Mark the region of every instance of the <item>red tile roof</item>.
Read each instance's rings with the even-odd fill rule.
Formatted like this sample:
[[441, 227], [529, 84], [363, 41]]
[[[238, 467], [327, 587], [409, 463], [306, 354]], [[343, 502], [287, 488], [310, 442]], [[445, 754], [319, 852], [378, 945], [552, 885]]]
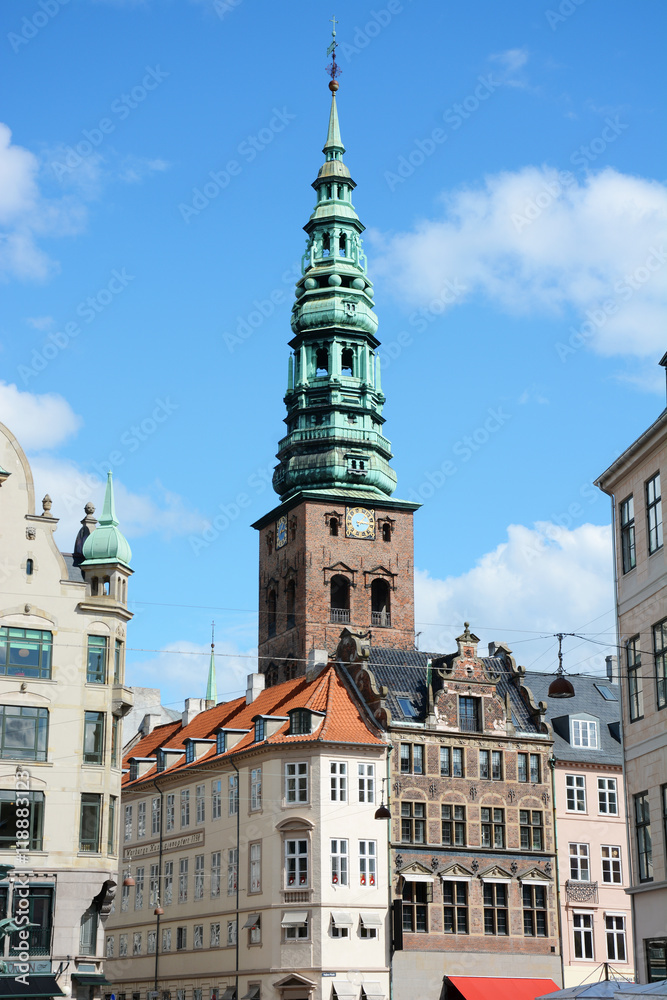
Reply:
[[[255, 746], [253, 717], [258, 716], [286, 716], [291, 709], [306, 708], [324, 715], [321, 724], [314, 718], [315, 732], [289, 737], [289, 722], [285, 722], [260, 745], [314, 742], [383, 745], [381, 731], [367, 715], [346, 685], [336, 666], [330, 664], [318, 677], [310, 681], [303, 677], [264, 689], [248, 706], [243, 696], [200, 713], [185, 727], [177, 722], [157, 727], [147, 736], [133, 746], [123, 761], [123, 767], [128, 767], [130, 758], [154, 758], [159, 747], [184, 750], [186, 739], [211, 739], [219, 728], [249, 730], [232, 749], [218, 756], [214, 745], [195, 762], [186, 765], [184, 755], [172, 760], [163, 773], [168, 774], [194, 767], [214, 758], [220, 760]], [[154, 766], [137, 780], [132, 785], [151, 779], [157, 772]], [[130, 785], [129, 774], [124, 774], [123, 786]]]

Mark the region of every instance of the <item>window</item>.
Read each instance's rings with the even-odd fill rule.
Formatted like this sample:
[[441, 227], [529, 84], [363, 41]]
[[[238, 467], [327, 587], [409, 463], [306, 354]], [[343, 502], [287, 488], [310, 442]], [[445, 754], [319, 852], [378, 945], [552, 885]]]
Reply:
[[401, 771], [403, 773], [424, 774], [424, 748], [422, 744], [401, 743], [400, 749]]
[[382, 920], [374, 914], [362, 914], [360, 916], [359, 934], [362, 939], [377, 939], [378, 935], [378, 929], [382, 924]]
[[30, 577], [33, 573], [34, 567], [34, 562], [32, 558], [27, 558], [26, 563], [26, 575]]
[[464, 777], [464, 752], [462, 748], [452, 748], [451, 752], [452, 768], [452, 777]]
[[344, 623], [350, 623], [350, 588], [349, 581], [344, 577], [340, 575], [336, 575], [331, 579], [330, 588], [330, 619], [333, 622]]
[[182, 789], [180, 793], [180, 822], [181, 828], [189, 827], [190, 822], [190, 791], [186, 789]]
[[4, 705], [0, 705], [0, 758], [30, 761], [47, 761], [48, 720], [49, 714], [47, 709]]
[[196, 786], [196, 823], [200, 824], [205, 822], [205, 784], [200, 784]]
[[127, 912], [129, 909], [130, 887], [126, 886], [122, 886], [121, 895], [121, 912]]
[[193, 929], [193, 949], [199, 949], [203, 948], [203, 942], [204, 936], [203, 929], [203, 925], [195, 925]]
[[133, 956], [140, 956], [142, 952], [142, 932], [133, 932]]
[[490, 779], [490, 751], [486, 750], [479, 750], [479, 775], [480, 779]]
[[540, 758], [539, 754], [518, 753], [517, 758], [517, 777], [520, 782], [530, 782], [536, 784], [540, 782]]
[[195, 744], [193, 740], [188, 738], [184, 741], [185, 743], [185, 763], [191, 763], [195, 761]]
[[12, 917], [26, 916], [32, 925], [25, 925], [28, 932], [27, 939], [19, 934], [25, 935], [25, 930], [11, 933], [9, 943], [9, 954], [27, 950], [31, 956], [50, 956], [53, 916], [53, 887], [32, 884], [28, 888], [27, 910], [25, 906], [25, 896], [19, 893], [15, 887], [13, 899]]
[[375, 800], [374, 796], [375, 780], [375, 764], [370, 764], [358, 763], [358, 801], [373, 804]]
[[85, 852], [98, 853], [100, 849], [100, 826], [102, 795], [95, 793], [83, 793], [81, 797], [80, 818], [80, 829], [79, 850]]
[[210, 925], [210, 947], [212, 948], [220, 946], [220, 922], [212, 922]]
[[649, 983], [660, 982], [667, 977], [667, 938], [660, 939], [650, 939], [645, 941], [646, 952], [647, 980]]
[[544, 845], [543, 824], [543, 814], [541, 811], [529, 810], [519, 810], [520, 828], [520, 842], [522, 850], [532, 850], [541, 851]]
[[584, 843], [569, 843], [569, 849], [570, 871], [570, 879], [576, 881], [590, 881], [589, 845]]
[[330, 536], [337, 537], [339, 533], [339, 519], [333, 516], [330, 520], [329, 524]]
[[238, 774], [235, 773], [228, 776], [228, 812], [229, 816], [238, 814], [239, 810], [239, 793]]
[[254, 742], [263, 742], [266, 738], [266, 719], [259, 717], [261, 718], [256, 719], [254, 725]]
[[295, 803], [308, 803], [308, 765], [305, 761], [298, 763], [289, 763], [285, 765], [285, 799], [288, 804]]
[[149, 870], [149, 906], [157, 906], [159, 901], [159, 876], [158, 874], [159, 868], [158, 864], [151, 864]]
[[175, 794], [168, 794], [166, 800], [166, 831], [172, 831], [175, 827]]
[[256, 893], [261, 892], [261, 842], [257, 842], [250, 845], [249, 854], [250, 876], [250, 893]]
[[508, 928], [507, 885], [498, 883], [485, 883], [483, 887], [484, 917], [484, 931], [486, 935], [506, 936], [509, 932]]
[[450, 748], [445, 746], [440, 746], [440, 776], [451, 776], [451, 755]]
[[572, 746], [577, 747], [594, 749], [598, 749], [597, 722], [593, 721], [573, 719], [572, 722]]
[[547, 916], [546, 887], [534, 885], [522, 885], [523, 920], [524, 936], [530, 936], [547, 937]]
[[401, 802], [401, 838], [403, 842], [414, 843], [426, 843], [426, 808], [425, 803], [417, 802]]
[[236, 893], [238, 881], [238, 848], [228, 848], [228, 854], [227, 877], [227, 894], [232, 895]]
[[622, 884], [621, 855], [621, 850], [619, 846], [601, 846], [602, 870], [602, 883]]
[[403, 932], [428, 933], [428, 903], [432, 902], [432, 894], [433, 890], [431, 882], [405, 882], [403, 889]]
[[154, 930], [149, 930], [147, 933], [147, 954], [155, 954], [156, 950], [157, 940], [157, 932]]
[[617, 788], [617, 783], [615, 778], [598, 778], [598, 810], [600, 814], [618, 815]]
[[477, 732], [481, 731], [480, 720], [480, 699], [474, 697], [464, 696], [459, 696], [459, 727], [462, 731], [471, 732]]
[[465, 806], [461, 805], [456, 805], [442, 804], [441, 811], [442, 842], [444, 846], [465, 846], [466, 840]]
[[267, 613], [268, 635], [270, 637], [275, 636], [276, 632], [277, 612], [277, 599], [275, 591], [276, 590], [270, 589], [267, 595]]
[[626, 962], [626, 946], [625, 917], [621, 915], [605, 915], [606, 944], [607, 954], [607, 959], [613, 961]]
[[44, 679], [51, 677], [52, 632], [31, 629], [11, 628], [2, 626], [0, 630], [0, 675], [28, 677]]
[[146, 802], [140, 802], [137, 807], [137, 839], [144, 838], [146, 834]]
[[625, 574], [635, 567], [636, 563], [635, 535], [634, 504], [633, 495], [620, 503], [620, 531], [621, 537], [622, 571]]
[[291, 735], [302, 735], [311, 733], [311, 712], [306, 709], [297, 709], [290, 712], [290, 727], [289, 731]]
[[108, 822], [107, 853], [113, 856], [116, 852], [116, 821], [118, 798], [115, 796], [110, 796], [109, 803]]
[[136, 781], [139, 775], [138, 770], [138, 763], [136, 759], [130, 757], [129, 764], [129, 781]]
[[145, 868], [142, 866], [136, 869], [135, 884], [135, 910], [143, 909], [144, 890]]
[[348, 870], [349, 872], [348, 855], [348, 841], [345, 839], [332, 839], [330, 851], [331, 867], [331, 880], [332, 884], [348, 885], [349, 881]]
[[391, 627], [390, 589], [386, 580], [380, 579], [375, 579], [371, 585], [371, 624], [375, 626], [386, 627]]
[[224, 731], [218, 731], [216, 734], [216, 754], [223, 754], [226, 750], [226, 735]]
[[308, 885], [309, 878], [308, 842], [306, 839], [298, 840], [290, 840], [285, 840], [286, 874], [286, 882], [287, 886], [291, 886], [295, 885], [304, 886]]
[[444, 908], [443, 913], [443, 931], [447, 934], [468, 934], [468, 887], [466, 882], [444, 881], [442, 887]]
[[652, 845], [650, 823], [650, 811], [647, 791], [634, 796], [636, 834], [640, 882], [653, 881]]
[[377, 850], [375, 841], [367, 841], [363, 840], [359, 842], [359, 865], [360, 885], [374, 887], [376, 884], [376, 862]]
[[163, 928], [162, 933], [162, 952], [171, 952], [172, 937], [172, 933], [171, 928]]
[[499, 781], [503, 780], [503, 772], [502, 751], [497, 751], [479, 750], [479, 775], [480, 779], [487, 779]]
[[176, 928], [176, 950], [187, 950], [187, 927], [181, 926]]
[[114, 646], [114, 670], [113, 683], [118, 684], [122, 683], [123, 671], [122, 672], [123, 658], [123, 642], [116, 638]]
[[262, 769], [259, 767], [251, 769], [250, 776], [250, 811], [257, 811], [261, 809], [262, 805]]
[[161, 824], [161, 805], [160, 798], [157, 797], [152, 799], [151, 804], [151, 835], [159, 835]]
[[[288, 913], [283, 916], [283, 924], [286, 941], [290, 941], [303, 940], [308, 938], [308, 915], [305, 913]], [[304, 918], [298, 923], [285, 923], [285, 921], [290, 920], [296, 921], [296, 918]]]
[[115, 940], [113, 935], [107, 935], [105, 945], [105, 958], [114, 958], [114, 940]]
[[501, 808], [482, 807], [480, 811], [481, 821], [481, 831], [482, 847], [505, 848], [505, 811]]
[[211, 880], [210, 887], [210, 893], [212, 898], [216, 898], [220, 896], [221, 874], [221, 851], [217, 851], [211, 853], [211, 872], [210, 876]]
[[100, 636], [88, 635], [87, 662], [87, 682], [92, 683], [105, 684], [106, 678], [107, 638]]
[[629, 712], [630, 722], [643, 718], [643, 687], [641, 673], [641, 651], [639, 647], [640, 636], [636, 636], [626, 642], [626, 656], [628, 680]]
[[44, 810], [44, 793], [18, 790], [0, 790], [0, 851], [13, 851], [18, 842], [23, 850], [42, 851], [42, 845]]
[[659, 472], [646, 482], [646, 500], [648, 535], [648, 550], [650, 555], [663, 546], [663, 533], [660, 476]]
[[119, 957], [126, 957], [128, 953], [128, 934], [119, 934]]
[[593, 914], [573, 913], [573, 920], [574, 953], [576, 959], [593, 959]]
[[202, 900], [204, 896], [204, 855], [197, 855], [195, 859], [194, 888], [194, 900]]
[[111, 767], [120, 767], [121, 733], [121, 719], [115, 716], [112, 716], [112, 729], [111, 752]]
[[189, 860], [186, 858], [179, 861], [179, 881], [178, 902], [181, 903], [186, 902], [188, 898]]
[[227, 946], [233, 946], [236, 944], [237, 934], [237, 920], [227, 922]]
[[567, 809], [571, 811], [586, 812], [586, 793], [585, 776], [579, 775], [566, 775], [566, 793]]
[[95, 955], [97, 950], [98, 914], [98, 909], [93, 905], [84, 912], [81, 918], [80, 925], [80, 938], [79, 953], [82, 955]]
[[347, 762], [338, 762], [332, 761], [330, 764], [330, 801], [347, 802]]
[[[323, 376], [328, 375], [328, 350], [325, 348], [320, 348], [316, 350], [316, 376]], [[323, 244], [323, 255], [328, 256], [330, 245], [330, 239], [329, 234], [325, 233], [323, 236], [322, 246]]]
[[164, 876], [163, 880], [164, 884], [164, 897], [163, 901], [164, 905], [171, 905], [173, 901], [173, 890], [174, 862], [172, 861], [166, 861], [164, 864]]
[[663, 820], [663, 841], [665, 848], [666, 856], [667, 854], [667, 784], [661, 785], [661, 796]]
[[654, 655], [656, 682], [656, 696], [657, 708], [660, 709], [667, 707], [667, 619], [665, 619], [653, 627], [653, 635]]
[[220, 819], [222, 810], [221, 807], [222, 798], [221, 787], [221, 779], [212, 781], [211, 786], [211, 813], [212, 819]]

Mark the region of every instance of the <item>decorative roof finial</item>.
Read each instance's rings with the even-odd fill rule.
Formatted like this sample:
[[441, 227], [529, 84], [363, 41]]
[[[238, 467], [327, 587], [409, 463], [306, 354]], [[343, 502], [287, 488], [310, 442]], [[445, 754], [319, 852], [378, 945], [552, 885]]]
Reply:
[[206, 696], [206, 702], [213, 702], [213, 705], [217, 704], [217, 689], [215, 665], [214, 650], [214, 630], [215, 624], [213, 620], [211, 624], [211, 651]]
[[339, 86], [335, 79], [340, 75], [342, 71], [336, 60], [336, 49], [338, 44], [336, 40], [336, 24], [338, 23], [334, 15], [331, 19], [332, 25], [332, 41], [327, 50], [327, 55], [332, 55], [332, 62], [326, 68], [328, 73], [331, 77], [329, 88], [333, 95], [338, 90]]

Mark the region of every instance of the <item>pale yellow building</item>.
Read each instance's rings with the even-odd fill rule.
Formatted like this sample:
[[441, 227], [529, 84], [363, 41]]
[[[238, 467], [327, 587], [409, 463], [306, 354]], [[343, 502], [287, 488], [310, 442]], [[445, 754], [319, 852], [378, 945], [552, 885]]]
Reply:
[[0, 997], [71, 995], [82, 1000], [99, 997], [104, 985], [102, 924], [111, 908], [118, 864], [118, 827], [120, 807], [121, 717], [131, 706], [131, 693], [124, 685], [126, 626], [131, 617], [126, 605], [130, 550], [115, 521], [110, 478], [99, 525], [89, 504], [71, 555], [60, 552], [55, 536], [58, 520], [47, 495], [36, 513], [33, 481], [27, 458], [11, 432], [0, 424], [0, 864], [14, 867], [0, 883], [0, 916], [28, 914], [32, 926], [26, 939], [18, 931], [3, 940], [5, 971], [0, 977]]
[[[667, 561], [663, 537], [662, 486], [667, 480], [667, 410], [598, 478], [596, 485], [612, 497], [619, 660], [621, 678], [624, 764], [631, 858], [631, 884], [627, 891], [632, 898], [635, 944], [635, 965], [640, 983], [656, 981], [667, 978]], [[667, 354], [660, 363], [667, 367]]]

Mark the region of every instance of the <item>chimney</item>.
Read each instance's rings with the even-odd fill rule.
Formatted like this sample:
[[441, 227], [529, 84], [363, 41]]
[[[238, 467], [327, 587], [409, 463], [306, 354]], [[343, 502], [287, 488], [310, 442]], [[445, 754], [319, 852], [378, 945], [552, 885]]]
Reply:
[[308, 654], [306, 668], [306, 679], [310, 681], [314, 680], [328, 664], [329, 660], [329, 655], [327, 649], [311, 649]]
[[144, 737], [150, 734], [157, 726], [161, 724], [161, 713], [148, 712], [144, 716], [142, 721], [139, 727], [139, 731]]
[[205, 699], [197, 698], [189, 698], [185, 700], [185, 707], [182, 716], [182, 726], [185, 728], [199, 713], [206, 709], [206, 703]]
[[610, 655], [605, 657], [607, 678], [611, 683], [618, 684], [619, 680], [618, 660], [617, 656]]
[[261, 673], [250, 673], [247, 678], [246, 705], [249, 705], [255, 701], [258, 696], [265, 688], [265, 675]]
[[495, 657], [496, 653], [496, 643], [494, 642], [489, 642], [488, 645], [488, 656], [491, 657]]

